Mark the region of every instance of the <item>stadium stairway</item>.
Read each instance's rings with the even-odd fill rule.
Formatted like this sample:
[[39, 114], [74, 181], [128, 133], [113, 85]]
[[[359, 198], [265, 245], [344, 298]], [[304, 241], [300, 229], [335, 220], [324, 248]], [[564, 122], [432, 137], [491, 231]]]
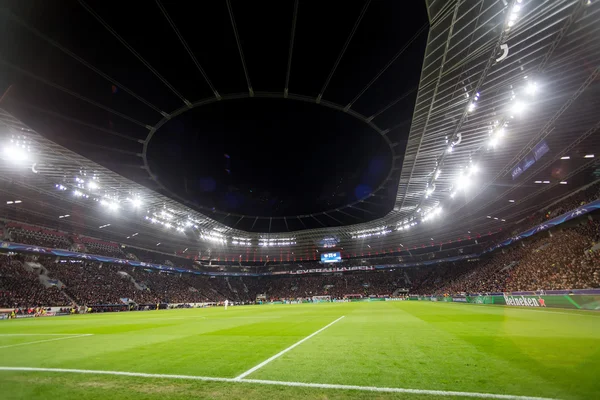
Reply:
[[147, 289], [148, 288], [144, 285], [139, 284], [133, 277], [126, 272], [124, 271], [118, 271], [118, 274], [122, 276], [124, 280], [125, 279], [126, 279], [133, 283], [134, 287], [138, 290], [143, 291]]
[[64, 291], [66, 290], [62, 290], [60, 291], [65, 298], [66, 299], [68, 300], [69, 304], [73, 304], [78, 307], [79, 307], [79, 304], [69, 295]]
[[412, 285], [412, 283], [406, 271], [403, 271], [404, 278], [406, 283], [410, 286]]

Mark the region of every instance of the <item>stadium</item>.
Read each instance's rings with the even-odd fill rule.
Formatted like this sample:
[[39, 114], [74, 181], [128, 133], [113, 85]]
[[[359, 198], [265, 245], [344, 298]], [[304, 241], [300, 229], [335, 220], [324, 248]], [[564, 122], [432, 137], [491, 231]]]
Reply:
[[179, 2], [163, 0], [141, 2], [32, 0], [3, 2], [0, 9], [3, 32], [0, 44], [0, 391], [1, 399], [395, 399], [466, 398], [529, 400], [600, 398], [600, 122], [600, 2], [593, 0], [428, 0], [416, 2], [373, 0], [313, 2], [308, 0]]

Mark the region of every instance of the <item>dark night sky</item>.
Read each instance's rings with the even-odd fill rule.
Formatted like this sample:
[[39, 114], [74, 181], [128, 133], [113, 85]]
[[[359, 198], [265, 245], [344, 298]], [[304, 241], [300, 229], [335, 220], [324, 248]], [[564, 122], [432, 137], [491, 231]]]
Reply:
[[[4, 1], [5, 9], [0, 15], [0, 90], [8, 90], [0, 106], [9, 109], [43, 135], [152, 189], [158, 188], [142, 167], [141, 144], [110, 133], [117, 133], [136, 139], [145, 139], [149, 129], [57, 89], [53, 83], [151, 127], [163, 119], [159, 111], [171, 113], [185, 104], [180, 96], [192, 102], [214, 97], [211, 89], [154, 1], [90, 1], [86, 3], [164, 78], [166, 85], [97, 21], [78, 1]], [[228, 213], [268, 217], [302, 215], [342, 207], [375, 190], [390, 173], [391, 151], [383, 139], [370, 126], [346, 113], [315, 104], [287, 99], [252, 98], [214, 102], [183, 113], [161, 126], [148, 146], [148, 159], [153, 172], [168, 189], [192, 204]], [[424, 1], [375, 0], [370, 3], [322, 98], [346, 106], [427, 22]], [[290, 93], [314, 97], [318, 96], [366, 2], [362, 1], [299, 1], [289, 85]], [[249, 92], [225, 0], [187, 2], [163, 0], [162, 4], [214, 87], [221, 95]], [[254, 91], [282, 93], [285, 86], [294, 0], [263, 1], [231, 0], [231, 4], [249, 77]], [[410, 126], [427, 33], [426, 28], [378, 80], [353, 104], [352, 110], [369, 117], [407, 92], [411, 94], [372, 120], [382, 129], [391, 129], [387, 135], [398, 154], [403, 156]], [[354, 223], [383, 216], [393, 207], [399, 170], [389, 184], [350, 218], [336, 217], [344, 223]], [[66, 48], [121, 84], [116, 86], [44, 40], [40, 35]], [[129, 94], [127, 89], [144, 99], [147, 104]]]

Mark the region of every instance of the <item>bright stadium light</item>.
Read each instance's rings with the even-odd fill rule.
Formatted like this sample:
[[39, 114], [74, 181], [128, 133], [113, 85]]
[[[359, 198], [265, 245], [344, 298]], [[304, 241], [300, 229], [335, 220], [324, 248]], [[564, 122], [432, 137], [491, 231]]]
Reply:
[[570, 158], [570, 156], [564, 156], [559, 159], [563, 160], [569, 160]]
[[30, 157], [29, 153], [25, 149], [14, 146], [8, 146], [4, 148], [4, 155], [6, 159], [16, 163], [20, 163], [28, 161]]
[[471, 185], [471, 181], [468, 177], [461, 174], [457, 180], [455, 185], [457, 189], [462, 190], [467, 190], [470, 185]]
[[131, 199], [131, 202], [134, 207], [137, 208], [141, 207], [142, 203], [140, 199], [138, 198], [133, 198], [135, 199]]
[[90, 181], [87, 183], [88, 189], [93, 190], [98, 189], [98, 185], [97, 183], [93, 181]]
[[497, 136], [493, 136], [490, 140], [489, 142], [489, 146], [492, 148], [494, 148], [498, 145], [499, 141], [498, 137]]
[[526, 88], [526, 93], [529, 95], [535, 95], [535, 94], [537, 91], [537, 87], [535, 83], [533, 82], [529, 82]]
[[595, 157], [594, 154], [588, 154], [583, 157], [585, 158], [593, 158]]
[[113, 211], [118, 209], [119, 207], [119, 205], [115, 202], [109, 201], [102, 199], [100, 202], [101, 205], [108, 208], [109, 210]]
[[514, 114], [522, 114], [526, 107], [524, 103], [520, 101], [515, 101], [515, 102], [511, 107], [511, 112]]

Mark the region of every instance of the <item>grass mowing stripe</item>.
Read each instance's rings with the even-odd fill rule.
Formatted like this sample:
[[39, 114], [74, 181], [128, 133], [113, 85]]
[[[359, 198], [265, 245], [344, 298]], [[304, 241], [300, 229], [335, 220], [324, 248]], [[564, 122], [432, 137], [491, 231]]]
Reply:
[[376, 392], [400, 393], [449, 397], [455, 396], [509, 400], [558, 400], [550, 398], [487, 393], [452, 391], [445, 391], [418, 389], [362, 386], [333, 384], [310, 383], [248, 379], [227, 378], [181, 375], [159, 374], [154, 374], [135, 372], [95, 370], [52, 368], [20, 367], [4, 367], [0, 366], [0, 371], [41, 372], [68, 373], [123, 376], [149, 378], [207, 381], [250, 384], [313, 388], [322, 389], [331, 389]]
[[55, 341], [75, 338], [82, 337], [92, 336], [94, 334], [79, 334], [81, 335], [68, 336], [50, 339], [41, 340], [28, 342], [20, 343], [9, 345], [0, 346], [0, 349], [6, 348], [10, 348], [19, 346], [35, 344]]
[[320, 329], [285, 349], [252, 368], [241, 374], [234, 379], [240, 380], [278, 358], [282, 355], [293, 349], [304, 342], [321, 332], [328, 328], [339, 321], [345, 317], [342, 316]]
[[72, 336], [85, 335], [89, 335], [91, 334], [71, 333], [0, 333], [0, 337], [5, 336]]
[[587, 310], [578, 308], [577, 310], [572, 310], [578, 312], [572, 312], [554, 311], [554, 309], [548, 309], [532, 308], [525, 306], [508, 306], [493, 304], [462, 303], [460, 302], [433, 302], [430, 304], [456, 305], [460, 307], [463, 306], [471, 306], [480, 307], [503, 310], [522, 310], [540, 313], [556, 314], [560, 314], [572, 316], [587, 316], [600, 317], [600, 313], [596, 310]]

